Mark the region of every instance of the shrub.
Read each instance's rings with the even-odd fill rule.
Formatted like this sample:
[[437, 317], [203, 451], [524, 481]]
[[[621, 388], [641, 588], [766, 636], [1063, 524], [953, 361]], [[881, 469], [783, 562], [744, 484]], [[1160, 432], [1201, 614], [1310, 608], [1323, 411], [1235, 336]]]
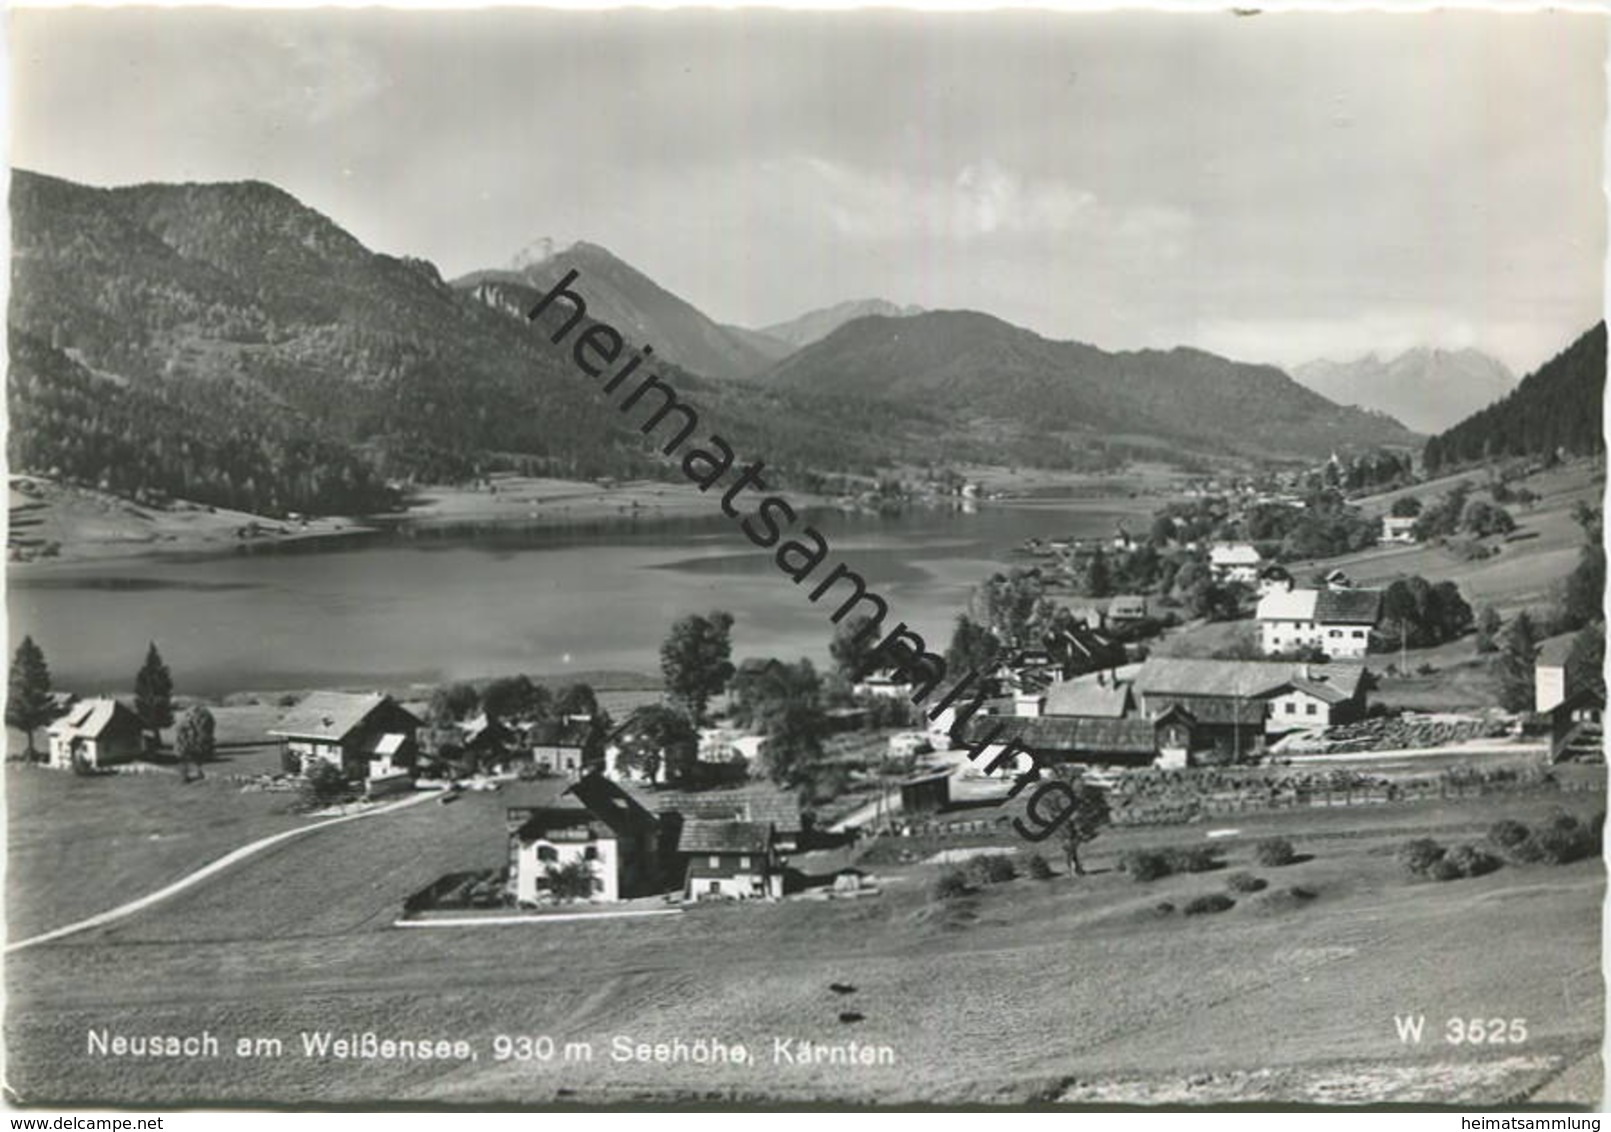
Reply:
[[1235, 906], [1235, 901], [1230, 897], [1221, 893], [1210, 893], [1193, 898], [1182, 909], [1184, 915], [1210, 914], [1226, 911]]
[[1409, 840], [1402, 844], [1397, 852], [1397, 858], [1403, 867], [1412, 874], [1423, 875], [1438, 861], [1442, 859], [1446, 850], [1434, 840], [1427, 838]]
[[1172, 914], [1175, 910], [1175, 906], [1172, 902], [1166, 901], [1162, 901], [1155, 906], [1155, 911], [1163, 915]]
[[1005, 854], [991, 854], [973, 858], [968, 864], [967, 875], [978, 884], [997, 884], [1012, 880], [1017, 874], [1012, 858]]
[[1268, 882], [1261, 878], [1246, 872], [1239, 872], [1226, 877], [1226, 885], [1230, 891], [1238, 893], [1254, 893], [1266, 888]]
[[1209, 871], [1219, 866], [1218, 849], [1212, 846], [1193, 846], [1189, 847], [1172, 847], [1163, 851], [1171, 872], [1180, 873], [1195, 873]]
[[1577, 825], [1575, 821], [1571, 827], [1555, 826], [1535, 833], [1531, 839], [1538, 855], [1534, 859], [1557, 865], [1567, 864], [1590, 856], [1595, 851], [1591, 832]]
[[971, 890], [966, 877], [960, 870], [950, 869], [943, 873], [935, 880], [931, 889], [931, 897], [936, 900], [951, 900], [968, 894]]
[[1451, 849], [1437, 865], [1450, 864], [1463, 876], [1470, 877], [1481, 876], [1496, 870], [1500, 867], [1501, 862], [1494, 856], [1475, 844], [1462, 844]]
[[1458, 879], [1465, 875], [1456, 863], [1445, 856], [1432, 861], [1425, 871], [1426, 875], [1437, 881], [1446, 881]]
[[1489, 842], [1504, 851], [1511, 851], [1529, 839], [1531, 832], [1525, 824], [1512, 819], [1502, 819], [1491, 826], [1487, 835]]
[[1152, 850], [1131, 850], [1121, 857], [1120, 868], [1129, 873], [1138, 882], [1148, 882], [1168, 876], [1172, 871], [1168, 861], [1163, 853]]
[[1283, 837], [1269, 837], [1256, 842], [1255, 857], [1259, 865], [1266, 867], [1280, 867], [1293, 863], [1296, 858], [1296, 853], [1290, 841]]
[[1039, 880], [1049, 879], [1054, 875], [1050, 865], [1043, 856], [1037, 853], [1029, 858], [1027, 866], [1030, 877]]

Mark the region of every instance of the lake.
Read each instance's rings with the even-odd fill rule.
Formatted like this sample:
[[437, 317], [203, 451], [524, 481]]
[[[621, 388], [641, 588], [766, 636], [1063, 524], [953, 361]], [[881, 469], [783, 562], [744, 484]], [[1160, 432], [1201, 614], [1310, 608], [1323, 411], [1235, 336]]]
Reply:
[[671, 623], [682, 614], [721, 608], [734, 614], [734, 659], [757, 655], [826, 661], [833, 605], [808, 602], [807, 593], [841, 559], [889, 600], [892, 614], [943, 647], [972, 586], [1013, 560], [1012, 550], [1030, 535], [1110, 535], [1120, 520], [1139, 531], [1155, 500], [1040, 500], [980, 506], [974, 513], [921, 509], [890, 517], [820, 513], [811, 519], [833, 546], [828, 561], [797, 587], [725, 517], [597, 525], [589, 528], [440, 530], [401, 528], [345, 541], [286, 544], [230, 554], [66, 563], [11, 573], [8, 597], [10, 647], [30, 633], [45, 652], [57, 689], [129, 694], [148, 641], [156, 640], [181, 694], [214, 696], [231, 691], [407, 684], [520, 672], [551, 675], [607, 669], [658, 673], [658, 649]]

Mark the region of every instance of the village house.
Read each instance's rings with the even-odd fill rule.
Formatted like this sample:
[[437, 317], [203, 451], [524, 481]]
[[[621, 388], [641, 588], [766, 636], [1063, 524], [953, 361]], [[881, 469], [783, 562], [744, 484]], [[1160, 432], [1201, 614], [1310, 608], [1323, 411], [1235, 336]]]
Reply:
[[1416, 517], [1406, 516], [1384, 515], [1382, 519], [1382, 530], [1380, 542], [1384, 544], [1414, 544], [1417, 540], [1415, 533]]
[[142, 752], [143, 727], [138, 716], [119, 701], [109, 698], [97, 698], [78, 702], [47, 728], [48, 756], [49, 766], [60, 769], [73, 769], [75, 756], [87, 767], [97, 769], [129, 762]]
[[792, 852], [801, 847], [806, 836], [805, 821], [796, 795], [764, 783], [752, 783], [737, 787], [692, 791], [657, 790], [634, 783], [623, 783], [624, 788], [644, 806], [655, 813], [663, 824], [671, 829], [690, 820], [755, 822], [770, 825], [774, 832], [774, 847], [779, 852]]
[[593, 901], [610, 902], [653, 894], [661, 889], [657, 850], [659, 832], [655, 816], [630, 795], [600, 775], [590, 775], [568, 787], [553, 805], [511, 807], [505, 812], [509, 838], [509, 894], [522, 906], [549, 903], [555, 899], [551, 874], [580, 860], [592, 874]]
[[1088, 624], [1075, 620], [1054, 627], [1046, 632], [1043, 641], [1048, 664], [1056, 669], [1051, 675], [1065, 680], [1081, 674], [1114, 667], [1125, 663], [1127, 656], [1124, 645]]
[[683, 822], [678, 842], [678, 852], [686, 862], [683, 891], [684, 900], [779, 898], [783, 895], [783, 873], [777, 862], [773, 827], [768, 822], [691, 819]]
[[1535, 657], [1535, 711], [1541, 714], [1550, 712], [1567, 698], [1569, 682], [1568, 661], [1576, 635], [1568, 633], [1546, 639], [1539, 647]]
[[521, 725], [521, 745], [527, 750], [533, 767], [546, 773], [578, 777], [597, 767], [602, 767], [605, 761], [604, 740], [591, 720], [566, 718], [558, 720], [541, 720]]
[[1305, 647], [1319, 648], [1330, 659], [1362, 659], [1367, 653], [1370, 635], [1380, 618], [1381, 590], [1337, 586], [1324, 589], [1295, 588], [1271, 590], [1259, 600], [1256, 616], [1260, 629], [1261, 647], [1266, 654], [1288, 652]]
[[1222, 583], [1239, 583], [1251, 585], [1258, 580], [1262, 557], [1254, 546], [1247, 542], [1215, 544], [1209, 551], [1209, 561], [1215, 580]]
[[1316, 664], [1297, 662], [1227, 661], [1156, 657], [1145, 662], [1135, 681], [1143, 712], [1155, 718], [1171, 705], [1186, 709], [1204, 727], [1198, 738], [1218, 748], [1244, 752], [1263, 744], [1262, 732], [1274, 734], [1301, 728], [1325, 728], [1355, 721], [1365, 716], [1364, 667], [1357, 664]]
[[304, 774], [320, 763], [337, 768], [349, 779], [389, 780], [410, 776], [417, 764], [420, 720], [383, 693], [355, 694], [319, 691], [311, 693], [289, 710], [267, 734], [281, 739], [282, 765], [289, 774]]

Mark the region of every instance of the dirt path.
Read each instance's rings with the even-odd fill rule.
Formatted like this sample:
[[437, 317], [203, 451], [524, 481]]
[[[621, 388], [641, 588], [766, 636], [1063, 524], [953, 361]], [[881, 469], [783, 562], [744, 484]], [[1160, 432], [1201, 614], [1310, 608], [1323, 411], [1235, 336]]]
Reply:
[[203, 882], [214, 875], [281, 842], [336, 825], [394, 812], [439, 797], [433, 793], [419, 793], [400, 802], [331, 819], [258, 839], [232, 851], [175, 882], [144, 896], [88, 918], [27, 939], [7, 944], [4, 950], [6, 954], [102, 926], [125, 918]]

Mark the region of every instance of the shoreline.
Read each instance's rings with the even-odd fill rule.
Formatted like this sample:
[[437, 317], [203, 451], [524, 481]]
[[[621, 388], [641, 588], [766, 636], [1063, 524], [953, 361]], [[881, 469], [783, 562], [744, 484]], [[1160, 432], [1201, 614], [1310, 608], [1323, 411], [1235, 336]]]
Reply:
[[[401, 532], [497, 531], [629, 528], [718, 518], [717, 503], [690, 484], [670, 481], [589, 482], [502, 474], [471, 486], [432, 485], [419, 488], [400, 511], [370, 515], [274, 518], [179, 500], [151, 505], [29, 474], [10, 476], [10, 524], [7, 571], [10, 578], [43, 577], [76, 567], [272, 552], [285, 548], [383, 537]], [[1067, 489], [1069, 500], [1134, 502], [1123, 477], [1025, 470], [977, 469], [1002, 494], [988, 504], [998, 506], [1043, 506], [1057, 502], [1056, 490]], [[802, 509], [876, 514], [877, 508], [857, 499], [791, 491], [789, 499]], [[953, 497], [917, 495], [902, 501], [902, 507], [951, 510], [965, 505]]]

